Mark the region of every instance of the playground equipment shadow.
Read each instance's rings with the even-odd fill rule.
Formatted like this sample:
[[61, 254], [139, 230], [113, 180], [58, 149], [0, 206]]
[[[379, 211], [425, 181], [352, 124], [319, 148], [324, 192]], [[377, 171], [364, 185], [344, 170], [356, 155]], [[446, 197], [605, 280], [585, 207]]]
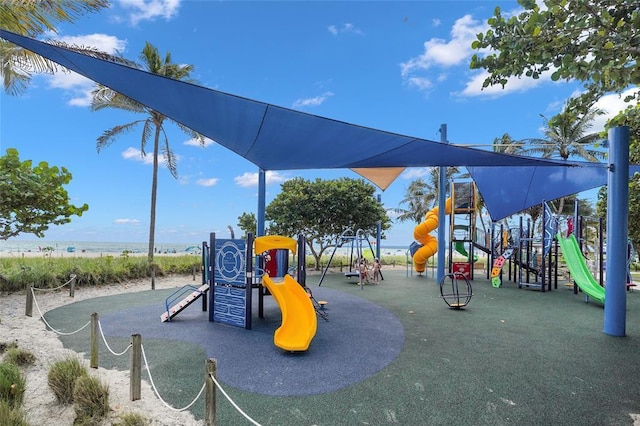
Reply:
[[[338, 273], [326, 275], [321, 287], [316, 286], [318, 276], [308, 275], [307, 283], [316, 298], [328, 300], [329, 323], [318, 319], [318, 333], [306, 353], [290, 354], [273, 347], [272, 336], [280, 321], [278, 308], [267, 298], [264, 319], [254, 318], [254, 329], [249, 331], [209, 322], [198, 301], [169, 323], [159, 323], [165, 298], [171, 291], [151, 291], [98, 298], [67, 305], [46, 313], [47, 319], [58, 328], [74, 330], [85, 323], [91, 312], [98, 312], [107, 340], [116, 352], [127, 345], [133, 332], [141, 334], [154, 381], [164, 400], [176, 407], [184, 407], [196, 396], [204, 381], [204, 362], [209, 356], [218, 359], [218, 376], [231, 398], [250, 416], [263, 425], [351, 425], [355, 424], [452, 425], [542, 424], [565, 425], [633, 425], [633, 414], [640, 413], [640, 292], [627, 292], [627, 337], [614, 337], [603, 334], [603, 306], [596, 302], [585, 303], [584, 296], [564, 287], [547, 293], [517, 288], [516, 284], [505, 282], [502, 288], [493, 288], [486, 279], [473, 281], [474, 297], [464, 310], [450, 310], [441, 298], [435, 280], [397, 269], [384, 271], [383, 283], [362, 288]], [[248, 424], [225, 399], [218, 397], [217, 424], [230, 425]], [[89, 335], [81, 333], [61, 338], [65, 346], [79, 352], [89, 353]], [[128, 371], [128, 357], [113, 357], [101, 345], [100, 365]], [[190, 410], [200, 419], [204, 410], [202, 398]]]

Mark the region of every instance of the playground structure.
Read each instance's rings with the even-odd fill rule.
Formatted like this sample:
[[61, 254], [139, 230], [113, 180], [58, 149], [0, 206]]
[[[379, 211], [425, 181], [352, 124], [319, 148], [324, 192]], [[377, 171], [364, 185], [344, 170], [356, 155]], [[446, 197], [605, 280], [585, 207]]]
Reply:
[[[317, 328], [316, 312], [310, 297], [303, 287], [292, 276], [287, 273], [282, 277], [271, 277], [265, 272], [262, 276], [262, 286], [266, 287], [279, 305], [282, 313], [282, 319], [280, 327], [274, 332], [274, 343], [277, 347], [289, 351], [306, 351], [315, 335]], [[255, 238], [255, 250], [257, 254], [262, 254], [271, 250], [287, 250], [296, 253], [297, 243], [294, 239], [281, 236], [264, 236]]]
[[[438, 227], [438, 221], [439, 207], [436, 206], [426, 213], [424, 221], [417, 225], [414, 230], [414, 239], [418, 242], [412, 244], [410, 248], [416, 272], [420, 274], [424, 272], [426, 268], [426, 261], [438, 251], [438, 242], [436, 238], [429, 234]], [[451, 210], [451, 198], [448, 198], [445, 203], [445, 209], [447, 215]]]
[[[474, 276], [474, 265], [480, 259], [474, 250], [478, 249], [488, 255], [490, 251], [486, 232], [477, 226], [477, 214], [476, 187], [474, 182], [452, 182], [451, 187], [452, 208], [449, 217], [449, 233], [450, 237], [449, 252], [449, 271], [463, 273], [468, 279], [473, 280]], [[466, 258], [464, 262], [454, 262], [454, 250]]]
[[[364, 243], [365, 241], [371, 253], [375, 253], [371, 244], [368, 234], [364, 230], [359, 229], [354, 233], [351, 228], [347, 228], [337, 238], [333, 250], [325, 267], [322, 272], [317, 286], [321, 285], [331, 265], [337, 250], [346, 244], [350, 244], [349, 262], [348, 269], [344, 274], [346, 278], [358, 277], [358, 285], [363, 288], [362, 274], [360, 270], [360, 262], [365, 260], [364, 251]], [[380, 272], [380, 279], [383, 280], [382, 272]]]
[[[552, 289], [552, 285], [557, 288], [558, 275], [557, 266], [558, 252], [557, 247], [554, 243], [554, 237], [558, 226], [558, 222], [545, 202], [542, 207], [542, 220], [544, 224], [544, 228], [542, 237], [536, 237], [531, 220], [527, 219], [526, 226], [522, 217], [520, 217], [518, 226], [506, 230], [502, 224], [497, 231], [494, 223], [492, 227], [492, 266], [490, 278], [493, 287], [499, 288], [502, 284], [502, 278], [503, 268], [508, 265], [509, 280], [517, 282], [519, 288], [529, 288], [538, 289], [544, 292]], [[540, 246], [541, 253], [537, 252]]]
[[[455, 272], [446, 275], [441, 279], [439, 284], [441, 297], [450, 308], [457, 309], [461, 309], [468, 305], [473, 295], [472, 288], [469, 279], [462, 273]], [[460, 284], [461, 280], [465, 284], [464, 289], [460, 290]]]
[[[282, 313], [282, 325], [274, 332], [274, 345], [288, 351], [302, 351], [307, 350], [317, 328], [316, 314], [327, 320], [325, 308], [327, 301], [316, 301], [304, 285], [306, 274], [304, 258], [305, 246], [304, 236], [299, 235], [297, 240], [282, 236], [267, 236], [255, 238], [250, 233], [246, 240], [238, 239], [216, 239], [215, 233], [211, 233], [209, 242], [202, 242], [202, 283], [201, 287], [183, 286], [165, 300], [165, 311], [161, 316], [161, 322], [170, 321], [183, 310], [202, 297], [202, 310], [207, 311], [207, 300], [204, 296], [208, 294], [208, 320], [251, 330], [252, 322], [253, 290], [258, 289], [258, 316], [264, 318], [264, 296], [272, 294]], [[298, 256], [295, 272], [298, 282], [288, 273], [289, 252]]]
[[[474, 270], [474, 265], [479, 259], [474, 250], [478, 249], [488, 254], [490, 250], [487, 246], [487, 237], [485, 232], [476, 226], [477, 219], [476, 192], [475, 184], [471, 182], [452, 182], [451, 187], [451, 196], [445, 202], [446, 213], [449, 217], [449, 238], [448, 266], [449, 272], [461, 272], [469, 279], [473, 280]], [[415, 270], [420, 274], [425, 271], [427, 260], [438, 252], [438, 240], [430, 234], [438, 227], [438, 219], [439, 207], [436, 206], [425, 214], [425, 220], [416, 226], [414, 230], [414, 241], [409, 248], [413, 261]], [[454, 251], [466, 258], [464, 262], [453, 262]]]

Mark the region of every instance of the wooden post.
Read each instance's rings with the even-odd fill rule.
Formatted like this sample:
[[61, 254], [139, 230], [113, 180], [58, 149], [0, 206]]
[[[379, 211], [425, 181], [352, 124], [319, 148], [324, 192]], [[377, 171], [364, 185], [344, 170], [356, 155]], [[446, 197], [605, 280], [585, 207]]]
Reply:
[[156, 280], [155, 271], [155, 265], [153, 264], [151, 264], [151, 272], [150, 270], [151, 276], [151, 289], [154, 290], [155, 290], [155, 278]]
[[130, 401], [141, 400], [141, 385], [142, 349], [141, 334], [132, 334], [131, 339], [132, 349], [131, 353], [130, 374]]
[[25, 315], [31, 317], [32, 317], [33, 301], [33, 292], [32, 290], [33, 286], [32, 282], [27, 285], [26, 294], [26, 300]]
[[98, 313], [92, 313], [91, 318], [91, 323], [90, 327], [91, 329], [90, 344], [91, 348], [90, 363], [90, 368], [98, 368], [98, 354], [99, 350], [98, 341], [98, 332], [99, 334], [98, 325]]
[[205, 362], [205, 414], [204, 423], [208, 426], [215, 426], [216, 422], [216, 386], [213, 380], [210, 376], [215, 376], [217, 381], [217, 363], [216, 359], [210, 358]]
[[76, 275], [74, 274], [71, 275], [70, 287], [70, 291], [69, 296], [72, 298], [74, 298], [75, 287], [76, 281]]
[[193, 275], [192, 280], [195, 281], [196, 279], [196, 268], [195, 264], [192, 268], [192, 273]]

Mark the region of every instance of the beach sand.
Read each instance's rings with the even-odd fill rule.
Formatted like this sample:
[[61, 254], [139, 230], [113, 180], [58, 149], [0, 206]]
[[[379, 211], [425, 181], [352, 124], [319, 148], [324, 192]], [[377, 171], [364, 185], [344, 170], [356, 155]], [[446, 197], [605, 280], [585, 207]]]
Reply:
[[[0, 295], [0, 343], [8, 343], [17, 341], [19, 348], [26, 350], [35, 355], [36, 359], [35, 365], [23, 369], [27, 384], [23, 405], [29, 424], [43, 426], [55, 426], [72, 425], [75, 415], [72, 405], [59, 405], [47, 384], [47, 376], [50, 366], [55, 362], [69, 356], [78, 356], [75, 352], [64, 348], [54, 331], [47, 331], [35, 304], [33, 310], [33, 318], [25, 315], [26, 297], [24, 293]], [[202, 425], [203, 421], [197, 421], [189, 411], [179, 412], [169, 409], [155, 396], [143, 370], [142, 396], [139, 401], [129, 401], [129, 383], [128, 372], [109, 370], [103, 368], [93, 369], [89, 368], [91, 374], [96, 376], [109, 387], [109, 400], [112, 412], [109, 418], [104, 424], [112, 424], [120, 414], [133, 412], [141, 414], [150, 421], [152, 425]], [[75, 289], [75, 298], [70, 298], [68, 288], [55, 292], [36, 293], [36, 302], [42, 312], [71, 303], [96, 297], [141, 291], [150, 289], [150, 279], [145, 279], [126, 283], [95, 287], [82, 287]], [[184, 282], [184, 276], [156, 278], [156, 289], [180, 287]], [[89, 367], [88, 359], [82, 361]]]

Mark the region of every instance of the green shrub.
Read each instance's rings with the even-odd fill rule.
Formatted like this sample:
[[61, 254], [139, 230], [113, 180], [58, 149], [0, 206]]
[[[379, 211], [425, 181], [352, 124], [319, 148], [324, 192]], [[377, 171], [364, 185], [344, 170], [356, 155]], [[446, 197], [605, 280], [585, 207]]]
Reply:
[[0, 426], [28, 426], [28, 422], [26, 420], [26, 414], [20, 409], [11, 407], [5, 400], [0, 400]]
[[12, 348], [17, 348], [18, 346], [17, 341], [12, 341], [14, 342], [0, 342], [0, 354], [2, 354], [8, 350]]
[[113, 423], [113, 426], [147, 426], [151, 424], [151, 421], [146, 418], [140, 414], [136, 413], [125, 413], [120, 415], [118, 420]]
[[55, 396], [59, 404], [71, 404], [74, 400], [74, 387], [77, 380], [88, 375], [88, 369], [80, 362], [78, 358], [71, 357], [55, 362], [51, 367], [48, 374], [48, 384]]
[[22, 403], [26, 385], [25, 379], [16, 365], [2, 362], [4, 363], [0, 363], [0, 400], [4, 401], [12, 408], [19, 408]]
[[13, 364], [19, 367], [24, 367], [35, 364], [36, 357], [31, 353], [25, 350], [16, 347], [12, 347], [6, 351], [4, 358], [4, 362], [8, 363]]
[[90, 375], [86, 375], [78, 378], [75, 384], [73, 393], [74, 403], [74, 410], [76, 414], [76, 423], [89, 424], [95, 421], [99, 421], [108, 415], [110, 410], [109, 403], [109, 390], [107, 385], [102, 383], [99, 378]]
[[[116, 257], [108, 255], [94, 258], [71, 257], [57, 258], [48, 257], [24, 258], [0, 258], [0, 276], [4, 278], [0, 280], [0, 292], [14, 292], [23, 291], [30, 283], [39, 288], [54, 288], [69, 281], [72, 275], [76, 275], [76, 286], [93, 286], [116, 283], [134, 279], [142, 279], [150, 276], [147, 256], [120, 256]], [[159, 255], [154, 257], [154, 262], [157, 266], [155, 276], [160, 277], [170, 274], [191, 274], [195, 266], [199, 271], [201, 260], [199, 256], [186, 255], [182, 256], [163, 256]]]

